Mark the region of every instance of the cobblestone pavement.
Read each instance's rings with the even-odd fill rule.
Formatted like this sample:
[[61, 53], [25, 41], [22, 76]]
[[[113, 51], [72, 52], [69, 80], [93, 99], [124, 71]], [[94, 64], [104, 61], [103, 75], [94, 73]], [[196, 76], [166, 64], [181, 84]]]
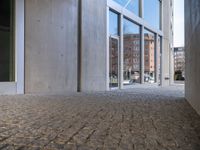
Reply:
[[35, 150], [40, 149], [49, 150], [60, 149], [69, 150], [73, 149], [84, 150], [116, 150], [167, 150], [200, 150], [200, 118], [190, 106], [183, 97], [183, 86], [173, 86], [166, 88], [160, 88], [147, 86], [145, 87], [139, 86], [135, 88], [119, 91], [95, 93], [72, 93], [65, 96], [25, 95], [27, 96], [0, 96], [0, 149], [10, 150], [14, 149], [25, 150]]

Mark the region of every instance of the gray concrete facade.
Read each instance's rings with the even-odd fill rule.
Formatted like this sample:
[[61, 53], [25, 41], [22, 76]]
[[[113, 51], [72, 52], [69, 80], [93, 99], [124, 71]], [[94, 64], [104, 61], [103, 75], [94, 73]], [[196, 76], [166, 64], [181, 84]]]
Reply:
[[[26, 20], [25, 27], [26, 45], [25, 49], [26, 53], [25, 58], [26, 58], [25, 67], [26, 68], [25, 75], [25, 93], [64, 93], [68, 91], [77, 92], [77, 77], [80, 81], [80, 91], [101, 91], [106, 90], [106, 16], [106, 1], [98, 1], [86, 0], [81, 5], [80, 16], [81, 22], [81, 34], [78, 34], [78, 1], [71, 0], [51, 1], [35, 1], [31, 0], [26, 2], [25, 9], [26, 7]], [[81, 66], [78, 67], [80, 69], [77, 73], [77, 64], [78, 58], [77, 54], [78, 48], [78, 44], [80, 44], [81, 57]], [[81, 36], [81, 40], [79, 42], [77, 36]]]
[[[20, 38], [15, 42], [25, 47], [17, 49], [23, 49], [25, 53], [16, 50], [16, 55], [20, 55], [18, 64], [17, 79], [13, 84], [13, 87], [18, 86], [21, 92], [19, 92], [14, 88], [9, 88], [14, 90], [14, 93], [25, 93], [32, 94], [36, 93], [51, 94], [63, 94], [67, 92], [88, 91], [103, 91], [110, 90], [109, 85], [109, 56], [108, 27], [109, 21], [108, 14], [110, 8], [120, 14], [121, 28], [121, 35], [119, 44], [120, 50], [120, 89], [123, 89], [123, 45], [122, 22], [124, 17], [126, 17], [140, 25], [143, 34], [145, 28], [153, 32], [158, 36], [162, 37], [163, 46], [162, 51], [163, 60], [162, 61], [162, 85], [168, 85], [170, 84], [169, 80], [164, 79], [167, 77], [170, 79], [170, 46], [172, 46], [172, 39], [170, 25], [172, 8], [168, 0], [163, 0], [162, 3], [162, 23], [163, 25], [162, 30], [155, 28], [143, 19], [143, 12], [139, 12], [141, 16], [137, 16], [130, 11], [116, 5], [115, 1], [107, 0], [102, 0], [98, 1], [90, 0], [62, 0], [56, 1], [48, 0], [44, 1], [38, 0], [33, 0], [25, 1], [21, 0], [20, 6], [24, 8], [23, 15], [25, 15], [25, 22], [20, 20], [20, 19], [17, 15], [15, 19], [22, 23], [19, 26], [24, 28], [24, 38]], [[0, 83], [0, 93], [6, 86]], [[141, 46], [141, 51], [144, 51], [144, 46]], [[144, 71], [144, 62], [141, 67]], [[20, 29], [17, 34], [22, 33]], [[140, 4], [141, 10], [144, 8]], [[143, 70], [141, 74], [145, 74]], [[141, 4], [144, 2], [141, 0]]]
[[82, 41], [81, 42], [82, 46], [81, 65], [81, 90], [84, 91], [105, 91], [106, 89], [106, 75], [107, 77], [106, 70], [107, 67], [106, 62], [106, 57], [107, 51], [106, 53], [107, 39], [107, 17], [106, 0], [95, 1], [93, 0], [83, 0], [82, 5]]
[[200, 10], [199, 12], [200, 6], [200, 1], [198, 0], [185, 0], [185, 42], [186, 62], [186, 81], [185, 85], [186, 93], [186, 98], [195, 109], [200, 115], [200, 91], [199, 93], [200, 85], [200, 52], [199, 48], [200, 34]]
[[25, 15], [26, 13], [25, 21], [25, 93], [64, 93], [68, 91], [73, 91], [73, 92], [77, 90], [77, 24], [78, 0], [62, 0], [56, 1], [48, 0], [44, 1], [38, 0], [29, 0], [25, 2]]
[[162, 2], [163, 4], [162, 9], [163, 15], [162, 20], [163, 24], [162, 25], [163, 33], [162, 42], [163, 40], [162, 53], [162, 74], [162, 78], [161, 82], [162, 86], [167, 86], [173, 83], [174, 77], [173, 78], [174, 73], [173, 66], [173, 29], [173, 15], [172, 17], [173, 11], [173, 0], [163, 0]]

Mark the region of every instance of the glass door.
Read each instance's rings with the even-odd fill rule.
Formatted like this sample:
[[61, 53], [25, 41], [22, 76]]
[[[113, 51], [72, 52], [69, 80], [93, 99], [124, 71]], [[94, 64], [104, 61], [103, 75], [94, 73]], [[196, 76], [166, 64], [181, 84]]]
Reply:
[[117, 37], [110, 36], [109, 41], [109, 87], [112, 88], [118, 88], [119, 86], [119, 38]]
[[12, 82], [16, 79], [14, 79], [15, 75], [15, 65], [14, 63], [15, 59], [14, 59], [15, 57], [13, 45], [13, 33], [14, 35], [13, 28], [13, 0], [1, 0], [0, 3], [0, 82]]

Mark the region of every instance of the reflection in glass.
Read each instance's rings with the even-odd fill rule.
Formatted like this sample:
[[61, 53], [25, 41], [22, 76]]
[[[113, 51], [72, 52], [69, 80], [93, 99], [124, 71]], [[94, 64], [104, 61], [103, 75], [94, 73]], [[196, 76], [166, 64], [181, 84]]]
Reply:
[[124, 78], [124, 85], [131, 85], [135, 83], [140, 83], [140, 62], [140, 52], [141, 54], [140, 47], [140, 38], [141, 40], [140, 28], [139, 26], [133, 23], [126, 19], [124, 19], [124, 23], [123, 27], [124, 33], [124, 70], [123, 74]]
[[155, 83], [156, 72], [155, 67], [156, 62], [154, 61], [156, 61], [155, 57], [156, 59], [155, 46], [155, 37], [154, 33], [150, 32], [146, 30], [144, 30], [144, 82], [149, 83]]
[[118, 3], [119, 4], [124, 7], [127, 3], [129, 0], [112, 0]]
[[12, 16], [12, 0], [1, 0], [0, 3], [0, 82], [3, 82], [14, 81], [14, 52], [12, 46], [13, 37]]
[[158, 58], [158, 65], [157, 63], [158, 67], [158, 84], [161, 84], [161, 49], [162, 43], [161, 38], [162, 37], [158, 36], [158, 49], [157, 50], [158, 56], [157, 60]]
[[114, 87], [118, 87], [119, 85], [119, 36], [119, 15], [111, 11], [109, 13], [109, 84], [110, 88]]
[[126, 8], [128, 10], [132, 12], [136, 15], [139, 16], [139, 0], [112, 0], [114, 1], [121, 5], [121, 6]]
[[154, 27], [158, 29], [160, 29], [160, 15], [161, 11], [160, 10], [161, 4], [160, 0], [144, 0], [144, 19]]
[[130, 11], [134, 13], [135, 15], [139, 16], [139, 0], [131, 0], [127, 6], [126, 8]]
[[109, 11], [109, 34], [113, 36], [113, 35], [118, 36], [119, 34], [119, 28], [118, 25], [119, 27], [118, 23], [119, 19], [119, 15], [111, 11]]
[[116, 38], [110, 37], [109, 40], [109, 46], [110, 44], [109, 51], [109, 69], [110, 67], [109, 71], [110, 87], [118, 87], [119, 80], [118, 71], [119, 71], [118, 68], [119, 64], [118, 60], [119, 56], [118, 50], [119, 48], [118, 43], [120, 41]]

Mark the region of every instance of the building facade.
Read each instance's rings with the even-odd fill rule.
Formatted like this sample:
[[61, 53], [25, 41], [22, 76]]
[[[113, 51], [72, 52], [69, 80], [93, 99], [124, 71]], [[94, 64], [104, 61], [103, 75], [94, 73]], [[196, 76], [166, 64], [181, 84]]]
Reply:
[[175, 47], [174, 50], [174, 71], [177, 72], [178, 71], [182, 73], [183, 76], [185, 73], [185, 52], [184, 47]]
[[[132, 86], [135, 84], [142, 84], [146, 83], [150, 84], [155, 83], [164, 86], [172, 84], [174, 79], [173, 74], [174, 74], [173, 63], [173, 42], [173, 1], [157, 0], [134, 0], [136, 1], [128, 0], [112, 0], [107, 2], [108, 18], [108, 29], [107, 34], [109, 43], [114, 40], [116, 44], [116, 49], [115, 50], [118, 57], [118, 61], [114, 61], [119, 63], [117, 69], [113, 74], [112, 68], [116, 68], [116, 64], [109, 60], [109, 78], [110, 86], [106, 89], [113, 88], [124, 88]], [[113, 50], [110, 46], [108, 50], [113, 51]], [[113, 78], [117, 79], [119, 80], [113, 80]]]
[[53, 1], [31, 0], [27, 1], [23, 0], [2, 0], [0, 3], [0, 47], [1, 51], [0, 60], [0, 94], [46, 93], [61, 94], [68, 92], [85, 91], [104, 91], [114, 89], [120, 89], [146, 83], [150, 84], [155, 83], [165, 86], [170, 84], [169, 80], [171, 80], [170, 73], [172, 73], [170, 66], [171, 53], [173, 34], [173, 1], [163, 0], [103, 0], [99, 1], [87, 0], [65, 0]]

